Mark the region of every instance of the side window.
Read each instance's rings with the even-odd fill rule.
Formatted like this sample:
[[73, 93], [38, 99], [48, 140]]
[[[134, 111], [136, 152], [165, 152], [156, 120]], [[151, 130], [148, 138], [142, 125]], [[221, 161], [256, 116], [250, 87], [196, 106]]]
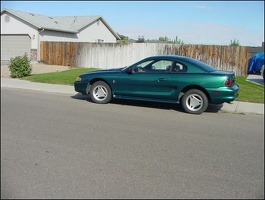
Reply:
[[172, 64], [172, 61], [164, 60], [160, 60], [152, 64], [152, 71], [163, 72], [169, 71], [170, 68]]
[[172, 73], [186, 72], [187, 70], [187, 66], [181, 63], [177, 62], [172, 66]]
[[147, 66], [151, 63], [155, 61], [152, 60], [151, 61], [147, 61], [137, 64], [136, 68], [137, 67], [143, 68]]
[[136, 73], [142, 73], [148, 71], [151, 65], [154, 61], [155, 60], [148, 60], [150, 61], [146, 61], [139, 63], [138, 64], [133, 66], [133, 71]]
[[169, 72], [172, 65], [172, 61], [166, 60], [150, 60], [148, 61], [147, 61], [139, 63], [133, 68], [134, 72], [141, 73], [164, 73]]

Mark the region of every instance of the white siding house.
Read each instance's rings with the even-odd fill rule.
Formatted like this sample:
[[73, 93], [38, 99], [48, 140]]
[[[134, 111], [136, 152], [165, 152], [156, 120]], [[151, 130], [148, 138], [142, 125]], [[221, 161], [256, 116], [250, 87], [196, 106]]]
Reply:
[[30, 13], [5, 9], [1, 9], [1, 61], [8, 61], [12, 57], [18, 56], [27, 53], [32, 61], [39, 61], [40, 56], [40, 52], [39, 50], [41, 41], [75, 42], [85, 42], [96, 43], [100, 42], [107, 43], [116, 43], [120, 38], [107, 23], [102, 16], [78, 16], [56, 17], [51, 17]]

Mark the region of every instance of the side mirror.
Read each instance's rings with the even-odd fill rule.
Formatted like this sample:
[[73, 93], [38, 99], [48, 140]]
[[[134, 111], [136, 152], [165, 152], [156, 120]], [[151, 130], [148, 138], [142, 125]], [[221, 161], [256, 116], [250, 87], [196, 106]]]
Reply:
[[130, 70], [126, 71], [130, 74], [132, 74], [136, 72], [137, 71], [137, 67], [134, 66], [128, 69]]

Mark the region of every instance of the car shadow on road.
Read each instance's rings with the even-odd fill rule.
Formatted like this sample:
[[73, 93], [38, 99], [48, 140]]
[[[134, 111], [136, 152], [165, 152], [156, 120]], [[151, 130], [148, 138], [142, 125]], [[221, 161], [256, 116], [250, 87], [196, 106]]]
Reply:
[[[124, 100], [119, 99], [113, 99], [110, 103], [110, 104], [123, 105], [130, 106], [145, 107], [159, 109], [170, 110], [174, 110], [180, 112], [185, 112], [182, 107], [182, 106], [178, 104], [162, 103], [153, 102], [145, 101]], [[218, 105], [213, 104], [209, 104], [209, 105], [206, 111], [204, 112], [212, 113], [216, 113], [220, 111], [220, 110], [223, 106], [223, 104], [216, 104]], [[90, 95], [83, 95], [79, 93], [75, 94], [77, 95], [71, 96], [71, 98], [79, 100], [87, 101], [91, 103], [93, 103], [90, 98]]]
[[89, 100], [90, 102], [90, 96], [88, 95], [83, 95], [80, 93], [78, 93], [72, 96], [71, 97], [71, 98], [79, 100]]

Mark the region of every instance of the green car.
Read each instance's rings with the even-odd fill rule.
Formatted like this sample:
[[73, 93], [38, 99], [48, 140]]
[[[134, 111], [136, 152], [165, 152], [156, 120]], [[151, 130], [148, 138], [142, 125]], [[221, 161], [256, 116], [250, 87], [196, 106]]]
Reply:
[[93, 102], [103, 104], [110, 102], [112, 98], [119, 99], [123, 99], [147, 101], [181, 104], [185, 112], [193, 114], [200, 114], [206, 110], [209, 104], [220, 104], [226, 102], [232, 102], [239, 96], [238, 91], [239, 87], [235, 82], [235, 76], [234, 72], [230, 72], [220, 71], [195, 59], [183, 56], [171, 55], [164, 55], [160, 56], [154, 56], [146, 58], [128, 67], [104, 70], [100, 70], [87, 73], [78, 76], [74, 84], [75, 91], [85, 95], [90, 94], [90, 97]]

